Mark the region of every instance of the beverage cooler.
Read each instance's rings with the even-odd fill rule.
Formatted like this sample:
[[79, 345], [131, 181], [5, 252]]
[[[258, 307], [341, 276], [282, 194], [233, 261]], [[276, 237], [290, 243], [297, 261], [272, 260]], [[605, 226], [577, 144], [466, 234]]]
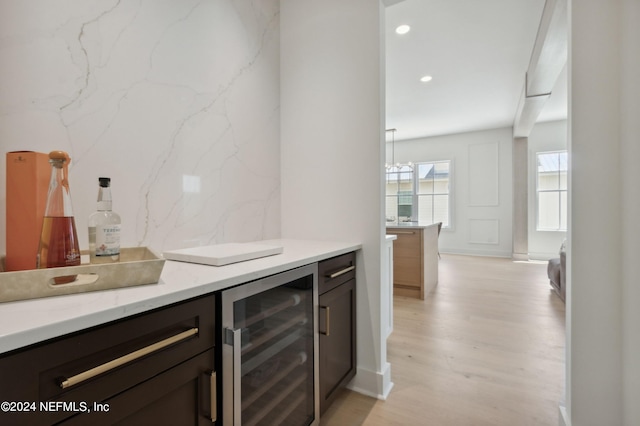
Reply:
[[306, 425], [319, 424], [318, 358], [317, 309], [317, 264], [312, 264], [275, 275], [240, 286], [222, 292], [222, 355], [223, 425]]

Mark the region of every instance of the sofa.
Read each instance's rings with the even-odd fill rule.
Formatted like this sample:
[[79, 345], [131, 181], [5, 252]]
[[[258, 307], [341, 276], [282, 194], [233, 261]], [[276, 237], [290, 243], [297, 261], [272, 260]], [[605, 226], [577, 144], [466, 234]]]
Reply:
[[547, 271], [551, 287], [562, 300], [564, 303], [566, 292], [566, 251], [565, 249], [566, 241], [562, 243], [559, 253], [560, 258], [553, 258], [548, 261]]

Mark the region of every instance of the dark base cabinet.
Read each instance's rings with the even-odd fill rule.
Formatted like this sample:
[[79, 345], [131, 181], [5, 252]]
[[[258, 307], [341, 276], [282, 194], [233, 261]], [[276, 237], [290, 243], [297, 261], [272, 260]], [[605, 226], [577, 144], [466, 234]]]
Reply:
[[[123, 426], [156, 425], [213, 425], [210, 415], [210, 390], [211, 366], [213, 362], [213, 350], [210, 350], [179, 365], [135, 387], [104, 402], [108, 407], [109, 411], [100, 411], [101, 407], [97, 406], [98, 410], [90, 413], [82, 413], [60, 423], [65, 426], [78, 425], [119, 425]], [[206, 407], [203, 411], [200, 407]]]
[[[233, 422], [235, 410], [245, 413], [248, 425], [254, 410], [256, 420], [268, 409], [270, 423], [279, 424], [279, 417], [293, 419], [288, 412], [299, 406], [302, 416], [295, 424], [317, 423], [319, 413], [324, 413], [338, 393], [356, 374], [356, 308], [355, 253], [348, 253], [314, 264], [288, 271], [219, 293], [199, 297], [45, 341], [0, 355], [0, 425], [30, 426], [49, 425], [218, 425]], [[222, 379], [223, 355], [233, 346], [237, 346], [239, 384], [247, 396], [245, 404], [233, 405], [234, 388], [227, 388], [226, 383], [236, 375], [227, 375], [224, 388]], [[246, 321], [239, 315], [224, 316], [216, 323], [225, 293], [233, 297], [238, 291], [234, 306], [245, 311]], [[313, 321], [316, 311], [318, 323], [318, 358], [315, 357]], [[316, 270], [318, 279], [318, 309], [313, 305]], [[262, 285], [254, 296], [248, 293], [249, 286]], [[231, 324], [224, 334], [222, 318]], [[282, 362], [275, 362], [275, 355], [283, 355]], [[287, 389], [278, 388], [280, 382], [287, 384]]]
[[355, 253], [349, 253], [319, 263], [319, 330], [320, 414], [324, 413], [338, 393], [337, 390], [344, 386], [355, 376], [357, 363], [356, 352], [356, 292], [355, 269]]
[[53, 424], [76, 425], [139, 425], [143, 424], [166, 425], [211, 425], [217, 414], [216, 375], [214, 371], [215, 307], [214, 295], [209, 295], [76, 333], [22, 349], [0, 356], [0, 401], [11, 401], [15, 411], [0, 411], [0, 424], [15, 425], [48, 425]]

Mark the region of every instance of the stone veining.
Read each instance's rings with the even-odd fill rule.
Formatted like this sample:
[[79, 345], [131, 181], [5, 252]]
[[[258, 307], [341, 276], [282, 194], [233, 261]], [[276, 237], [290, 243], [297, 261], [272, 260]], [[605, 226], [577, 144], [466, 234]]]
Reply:
[[[86, 240], [85, 218], [94, 210], [97, 176], [112, 176], [114, 206], [123, 218], [123, 245], [146, 245], [158, 250], [199, 244], [279, 237], [279, 194], [278, 1], [205, 0], [172, 2], [135, 0], [95, 1], [86, 0], [53, 5], [46, 0], [29, 1], [42, 15], [35, 16], [23, 2], [0, 3], [0, 57], [4, 70], [0, 70], [1, 104], [0, 133], [6, 151], [27, 149], [43, 152], [61, 148], [72, 154], [70, 178], [81, 248]], [[200, 192], [185, 193], [181, 182], [186, 174], [200, 180]], [[4, 251], [4, 222], [0, 226], [0, 253]], [[5, 198], [4, 188], [0, 188], [0, 205]], [[11, 79], [20, 74], [22, 86]]]

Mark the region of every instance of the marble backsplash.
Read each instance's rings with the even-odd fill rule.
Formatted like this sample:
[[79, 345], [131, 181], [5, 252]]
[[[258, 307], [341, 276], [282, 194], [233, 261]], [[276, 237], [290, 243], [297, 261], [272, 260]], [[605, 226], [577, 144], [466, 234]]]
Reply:
[[[214, 243], [268, 239], [280, 236], [279, 59], [279, 2], [275, 0], [21, 0], [0, 1], [0, 113], [1, 181], [5, 182], [5, 152], [19, 150], [48, 152], [57, 148], [71, 154], [70, 185], [81, 248], [88, 248], [86, 219], [95, 208], [99, 175], [112, 177], [113, 206], [123, 219], [122, 246], [148, 246], [158, 251]], [[0, 253], [5, 253], [5, 184], [0, 185]]]

